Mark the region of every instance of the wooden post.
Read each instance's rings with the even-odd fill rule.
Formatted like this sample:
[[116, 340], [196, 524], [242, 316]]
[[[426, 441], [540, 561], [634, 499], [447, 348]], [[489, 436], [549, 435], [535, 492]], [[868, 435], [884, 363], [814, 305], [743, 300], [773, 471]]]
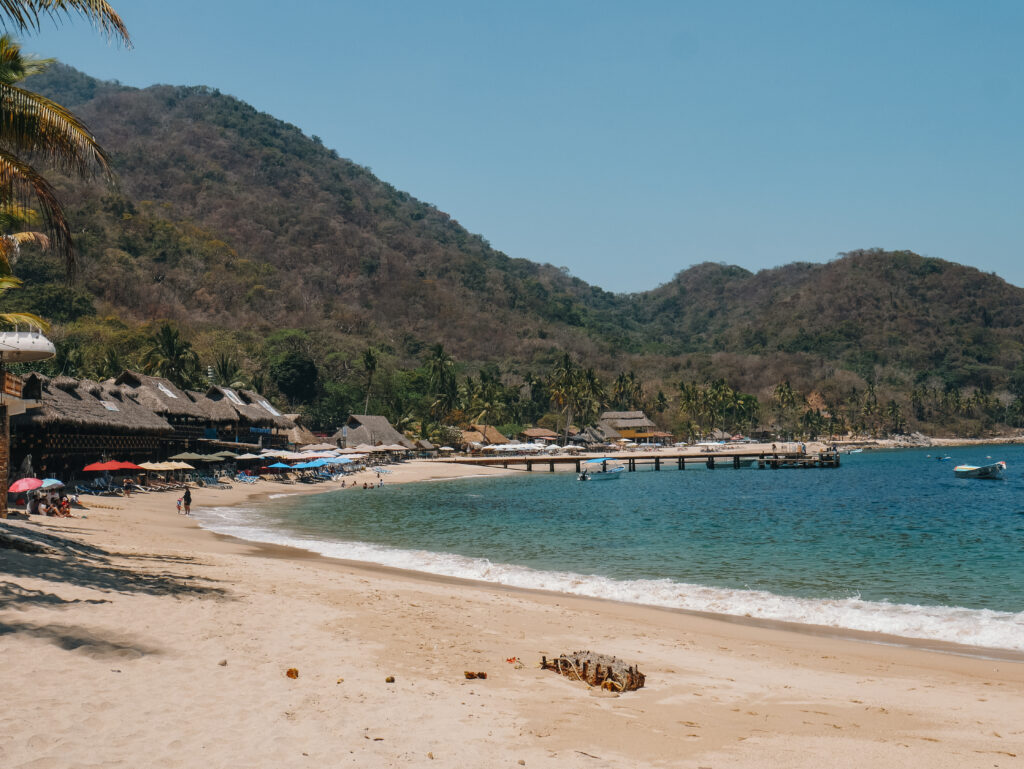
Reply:
[[733, 465], [734, 469], [740, 469], [741, 466], [740, 461], [740, 456], [738, 455], [734, 455], [733, 460]]
[[660, 459], [659, 457], [655, 457], [654, 462], [654, 467], [655, 471], [660, 471]]
[[713, 470], [715, 469], [715, 462], [714, 457], [708, 457], [707, 462], [706, 460], [706, 465], [708, 469]]
[[532, 463], [530, 460], [526, 460], [526, 468], [528, 472], [532, 472]]
[[[5, 403], [0, 403], [0, 482], [3, 486], [0, 490], [0, 518], [7, 518], [7, 510], [9, 479], [10, 451], [10, 442], [8, 409]], [[5, 377], [5, 368], [0, 364], [0, 388]]]
[[549, 472], [553, 473], [554, 471], [555, 473], [555, 463], [552, 461], [550, 461], [549, 466]]

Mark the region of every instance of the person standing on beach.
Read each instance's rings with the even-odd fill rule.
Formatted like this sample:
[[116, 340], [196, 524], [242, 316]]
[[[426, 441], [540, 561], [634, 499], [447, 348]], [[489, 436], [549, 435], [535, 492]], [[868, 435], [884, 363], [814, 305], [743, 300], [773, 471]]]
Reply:
[[185, 515], [190, 515], [190, 506], [192, 501], [191, 492], [190, 488], [186, 487], [182, 499], [184, 506], [184, 511]]

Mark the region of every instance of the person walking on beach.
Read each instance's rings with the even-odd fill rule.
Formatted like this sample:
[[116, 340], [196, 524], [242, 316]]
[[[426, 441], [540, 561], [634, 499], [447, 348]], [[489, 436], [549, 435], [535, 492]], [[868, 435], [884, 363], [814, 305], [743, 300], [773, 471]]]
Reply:
[[177, 510], [178, 514], [182, 514], [182, 505], [183, 501], [182, 498], [178, 498], [177, 501]]
[[182, 498], [182, 501], [184, 505], [184, 511], [185, 515], [190, 515], [190, 507], [192, 499], [191, 494], [191, 489], [186, 487], [185, 491]]

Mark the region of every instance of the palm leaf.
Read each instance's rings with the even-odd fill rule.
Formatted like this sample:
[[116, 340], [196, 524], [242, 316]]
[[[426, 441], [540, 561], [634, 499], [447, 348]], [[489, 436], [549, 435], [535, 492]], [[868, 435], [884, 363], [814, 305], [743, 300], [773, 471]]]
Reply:
[[38, 206], [42, 215], [43, 227], [48, 233], [53, 249], [64, 261], [69, 275], [74, 273], [76, 261], [70, 228], [54, 189], [33, 167], [23, 162], [10, 153], [0, 149], [0, 199], [6, 203], [33, 200]]
[[109, 160], [87, 126], [64, 107], [42, 96], [11, 84], [0, 82], [0, 141], [6, 151], [22, 156], [39, 157], [65, 171], [87, 179], [99, 174], [110, 177]]
[[41, 20], [45, 17], [55, 20], [70, 16], [75, 12], [85, 17], [109, 38], [118, 38], [129, 48], [131, 43], [127, 29], [119, 15], [105, 0], [0, 0], [0, 12], [5, 16], [19, 29], [25, 31], [39, 31]]

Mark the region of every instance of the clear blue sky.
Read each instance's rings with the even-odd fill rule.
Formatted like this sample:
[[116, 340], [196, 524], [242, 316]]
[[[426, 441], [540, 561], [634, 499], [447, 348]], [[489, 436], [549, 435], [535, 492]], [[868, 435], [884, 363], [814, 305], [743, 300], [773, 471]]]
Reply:
[[110, 45], [78, 19], [24, 40], [26, 50], [63, 60], [90, 75], [138, 86], [160, 83], [211, 85], [303, 129], [392, 184], [443, 210], [511, 256], [568, 267], [574, 275], [613, 291], [649, 290], [695, 262], [721, 261], [756, 270], [795, 261], [827, 261], [841, 251], [872, 247], [909, 250], [978, 267], [1024, 287], [1021, 237], [1024, 191], [1024, 2], [1006, 1], [714, 2], [604, 2], [595, 0], [497, 3], [468, 0], [279, 3], [262, 0], [111, 0], [133, 33], [134, 50]]

